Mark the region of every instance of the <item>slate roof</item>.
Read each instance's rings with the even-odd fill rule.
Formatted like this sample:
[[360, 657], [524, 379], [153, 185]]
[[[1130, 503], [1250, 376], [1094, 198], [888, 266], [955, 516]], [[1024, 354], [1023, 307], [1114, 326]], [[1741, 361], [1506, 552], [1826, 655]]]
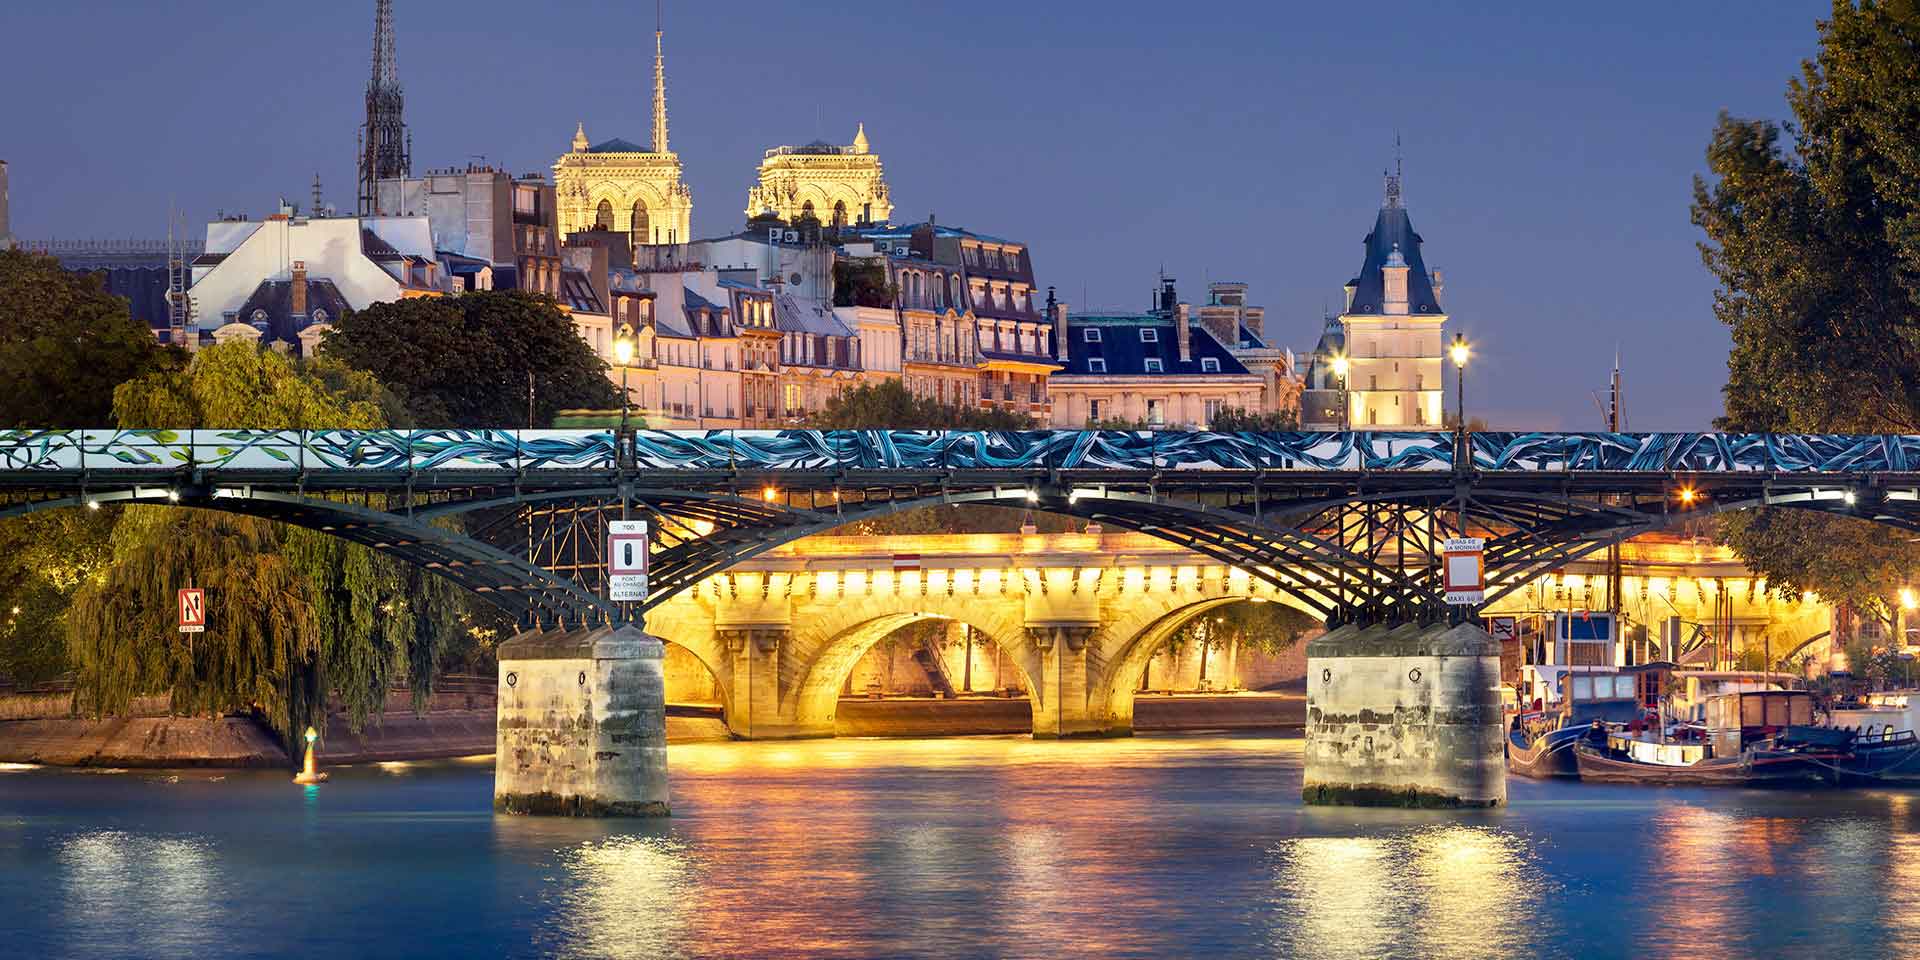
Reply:
[[1405, 207], [1391, 206], [1380, 210], [1373, 228], [1364, 241], [1367, 251], [1361, 272], [1351, 281], [1356, 287], [1350, 314], [1378, 314], [1384, 307], [1384, 277], [1382, 268], [1396, 247], [1410, 269], [1408, 275], [1408, 313], [1414, 315], [1442, 313], [1421, 253], [1422, 238], [1413, 230]]
[[[1250, 371], [1200, 325], [1190, 324], [1190, 360], [1180, 362], [1174, 321], [1158, 316], [1129, 317], [1069, 317], [1068, 357], [1065, 369], [1055, 376], [1110, 376], [1245, 375]], [[1101, 331], [1100, 342], [1087, 342], [1084, 331], [1094, 327]], [[1145, 360], [1158, 357], [1163, 368], [1157, 372], [1147, 372]], [[1218, 361], [1217, 371], [1203, 371], [1202, 361], [1209, 358]], [[1105, 360], [1105, 369], [1096, 371], [1090, 368], [1089, 359]], [[1139, 333], [1144, 330], [1155, 330], [1156, 341], [1143, 341]]]
[[588, 148], [587, 153], [650, 153], [650, 149], [620, 138], [614, 138]]
[[576, 312], [600, 315], [608, 313], [606, 306], [602, 303], [586, 272], [563, 267], [560, 288], [560, 300]]
[[309, 278], [308, 283], [306, 314], [295, 318], [291, 313], [292, 285], [290, 281], [262, 281], [235, 314], [235, 321], [259, 327], [262, 321], [256, 319], [256, 312], [266, 312], [264, 339], [269, 342], [277, 340], [291, 343], [297, 353], [299, 348], [298, 332], [315, 323], [314, 311], [323, 311], [329, 323], [335, 322], [351, 307], [331, 280]]
[[851, 337], [855, 335], [830, 309], [810, 302], [803, 302], [790, 293], [783, 293], [775, 297], [775, 326], [781, 333], [799, 333], [837, 337]]
[[380, 237], [371, 228], [361, 227], [362, 252], [365, 256], [377, 262], [397, 262], [405, 259], [405, 256], [389, 243]]
[[169, 326], [169, 314], [167, 296], [169, 285], [168, 272], [165, 267], [116, 267], [108, 269], [76, 271], [97, 274], [102, 278], [108, 293], [129, 300], [131, 316], [152, 329], [163, 330]]
[[1264, 349], [1268, 346], [1263, 339], [1254, 333], [1243, 324], [1238, 327], [1238, 336], [1241, 348]]

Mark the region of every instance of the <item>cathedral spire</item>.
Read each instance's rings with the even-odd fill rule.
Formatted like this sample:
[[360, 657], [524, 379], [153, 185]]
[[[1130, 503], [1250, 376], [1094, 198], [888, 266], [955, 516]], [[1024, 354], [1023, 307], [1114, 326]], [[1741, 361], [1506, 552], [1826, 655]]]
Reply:
[[652, 152], [662, 154], [669, 153], [666, 101], [666, 80], [664, 66], [662, 8], [657, 0], [656, 9], [656, 53], [654, 69]]
[[864, 131], [864, 124], [862, 121], [858, 126], [856, 134], [852, 144], [853, 149], [856, 154], [866, 154], [870, 152], [870, 143]]
[[1384, 202], [1384, 208], [1399, 208], [1402, 204], [1402, 169], [1400, 136], [1396, 133], [1395, 144], [1394, 166], [1391, 173], [1385, 175]]
[[366, 117], [360, 133], [361, 146], [358, 209], [360, 215], [380, 215], [377, 184], [383, 180], [410, 176], [410, 140], [403, 118], [404, 98], [397, 74], [396, 49], [393, 21], [393, 0], [376, 0], [376, 8], [371, 77], [366, 91]]

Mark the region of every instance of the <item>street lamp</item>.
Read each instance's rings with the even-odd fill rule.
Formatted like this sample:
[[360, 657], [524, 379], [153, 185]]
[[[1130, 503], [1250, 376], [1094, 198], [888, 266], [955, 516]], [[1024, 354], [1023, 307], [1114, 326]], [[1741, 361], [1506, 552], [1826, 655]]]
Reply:
[[623, 335], [615, 339], [613, 346], [614, 358], [621, 371], [621, 416], [620, 429], [623, 437], [629, 426], [630, 395], [628, 391], [628, 372], [634, 357], [635, 347], [633, 340], [627, 336]]
[[1346, 355], [1336, 355], [1332, 362], [1333, 371], [1338, 379], [1340, 398], [1340, 428], [1342, 432], [1348, 431], [1348, 412], [1349, 400], [1347, 390], [1347, 382], [1350, 369], [1350, 363]]
[[1456, 333], [1449, 352], [1457, 371], [1457, 396], [1456, 409], [1460, 430], [1464, 433], [1466, 429], [1466, 419], [1464, 409], [1464, 370], [1470, 357], [1470, 348], [1461, 333]]

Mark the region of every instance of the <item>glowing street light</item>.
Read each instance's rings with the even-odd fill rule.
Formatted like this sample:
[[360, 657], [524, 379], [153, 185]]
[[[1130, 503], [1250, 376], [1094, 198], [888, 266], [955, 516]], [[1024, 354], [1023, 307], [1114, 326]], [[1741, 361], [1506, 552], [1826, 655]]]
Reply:
[[1456, 400], [1456, 410], [1460, 433], [1465, 435], [1467, 422], [1464, 405], [1464, 371], [1471, 354], [1470, 349], [1462, 334], [1457, 332], [1449, 351], [1450, 356], [1456, 368], [1457, 395]]
[[621, 371], [621, 416], [620, 429], [623, 437], [629, 428], [630, 395], [628, 385], [628, 372], [634, 357], [635, 345], [631, 337], [623, 335], [615, 339], [613, 346], [614, 358]]
[[1680, 489], [1679, 498], [1684, 506], [1692, 506], [1696, 501], [1698, 497], [1698, 492], [1691, 486]]

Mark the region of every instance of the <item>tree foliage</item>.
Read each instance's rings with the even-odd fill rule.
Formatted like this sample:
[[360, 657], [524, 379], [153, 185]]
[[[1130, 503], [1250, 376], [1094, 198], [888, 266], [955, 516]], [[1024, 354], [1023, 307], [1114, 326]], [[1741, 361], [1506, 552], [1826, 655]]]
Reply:
[[834, 307], [853, 307], [888, 308], [893, 305], [896, 293], [894, 286], [888, 281], [886, 268], [883, 262], [877, 259], [854, 261], [836, 259], [833, 269], [834, 289]]
[[[289, 740], [320, 717], [330, 699], [342, 706], [355, 730], [383, 706], [388, 686], [404, 676], [422, 696], [430, 690], [434, 663], [468, 621], [453, 587], [411, 567], [331, 535], [248, 517], [179, 508], [129, 507], [114, 526], [112, 560], [77, 589], [67, 623], [79, 706], [93, 713], [115, 713], [139, 695], [168, 694], [176, 710], [199, 713], [255, 708]], [[150, 374], [115, 390], [116, 415], [126, 427], [162, 428], [192, 423], [211, 428], [382, 428], [397, 405], [372, 377], [323, 360], [304, 365], [245, 343], [205, 348], [185, 370]], [[189, 585], [207, 590], [208, 632], [192, 637], [175, 631], [175, 591]]]
[[843, 390], [831, 398], [823, 408], [808, 418], [807, 426], [814, 429], [841, 430], [891, 429], [908, 430], [1025, 430], [1034, 428], [1033, 418], [1025, 414], [999, 408], [983, 409], [952, 406], [927, 397], [914, 396], [899, 379], [888, 379]]
[[127, 301], [107, 293], [99, 277], [65, 271], [54, 258], [19, 250], [0, 249], [0, 385], [0, 428], [68, 428], [110, 425], [113, 388], [125, 380], [179, 364], [182, 355], [161, 346], [146, 326], [133, 318]]
[[[420, 426], [461, 428], [548, 427], [559, 410], [618, 408], [620, 394], [607, 375], [608, 368], [550, 298], [518, 292], [477, 291], [445, 298], [418, 298], [378, 304], [345, 315], [323, 338], [322, 354], [370, 374], [400, 394]], [[530, 380], [533, 396], [531, 424], [528, 417]]]
[[1214, 416], [1208, 426], [1209, 430], [1223, 432], [1285, 432], [1298, 430], [1300, 425], [1298, 410], [1262, 411], [1251, 411], [1241, 408], [1225, 408]]
[[[1700, 255], [1718, 282], [1714, 310], [1733, 335], [1721, 428], [1741, 431], [1920, 432], [1920, 121], [1920, 12], [1912, 2], [1836, 1], [1831, 18], [1819, 24], [1820, 50], [1788, 87], [1792, 124], [1720, 116], [1706, 152], [1710, 178], [1695, 178], [1692, 220], [1705, 233]], [[1728, 517], [1721, 535], [1776, 592], [1809, 591], [1886, 615], [1886, 595], [1911, 577], [1920, 555], [1902, 534], [1863, 522], [1770, 510]]]

